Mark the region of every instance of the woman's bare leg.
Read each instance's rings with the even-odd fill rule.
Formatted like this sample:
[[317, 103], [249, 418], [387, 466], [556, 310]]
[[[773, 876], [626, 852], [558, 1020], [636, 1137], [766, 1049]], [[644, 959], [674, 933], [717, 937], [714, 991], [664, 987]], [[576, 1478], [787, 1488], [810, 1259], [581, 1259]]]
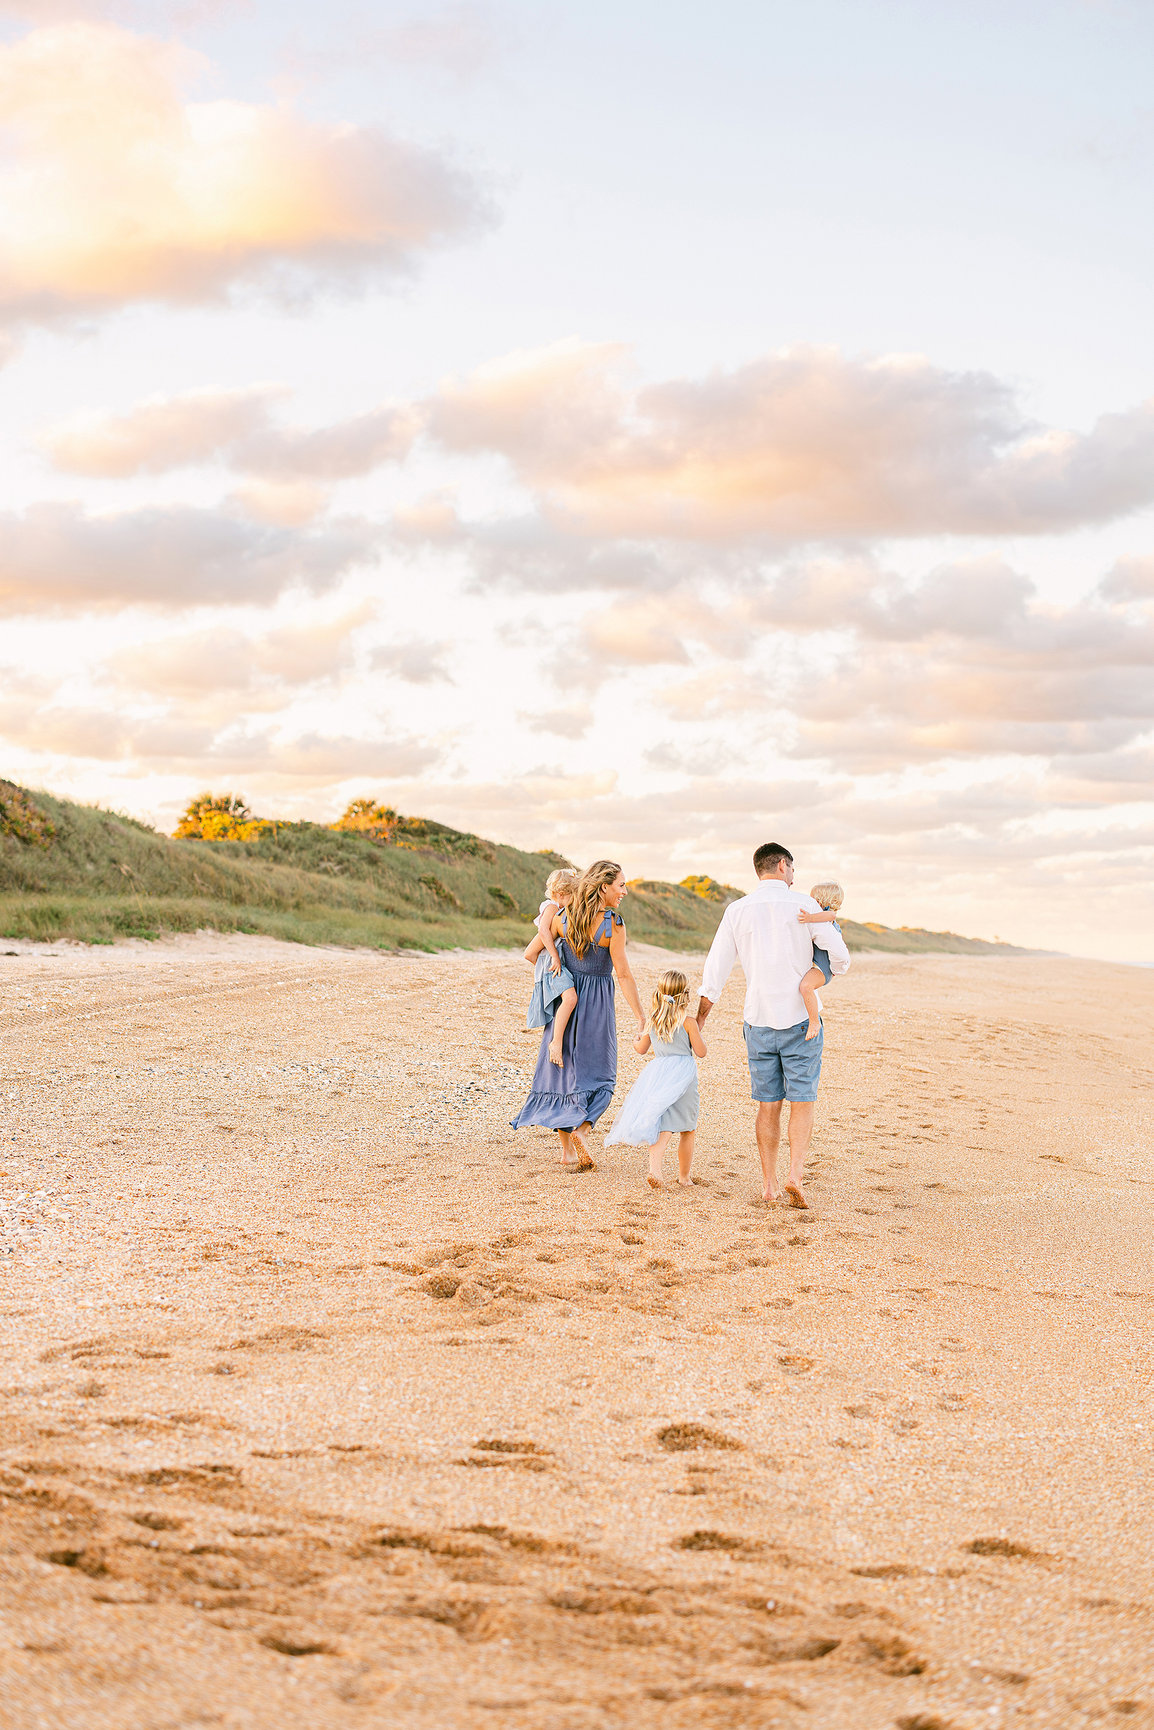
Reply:
[[570, 1132], [570, 1139], [577, 1153], [576, 1169], [580, 1172], [596, 1170], [595, 1164], [589, 1152], [585, 1137], [592, 1127], [590, 1121], [585, 1121], [582, 1125]]
[[816, 1038], [820, 1030], [820, 1009], [817, 999], [817, 993], [825, 984], [825, 976], [819, 968], [814, 965], [805, 975], [800, 982], [799, 989], [809, 1017], [809, 1023], [805, 1037], [807, 1042]]
[[650, 1147], [649, 1171], [647, 1181], [651, 1188], [663, 1188], [663, 1158], [672, 1136], [671, 1130], [660, 1133], [656, 1141]]
[[560, 1160], [563, 1165], [571, 1165], [576, 1163], [576, 1156], [573, 1149], [570, 1132], [565, 1130], [557, 1130], [560, 1148]]
[[678, 1146], [679, 1178], [679, 1184], [683, 1186], [692, 1186], [693, 1182], [691, 1174], [692, 1163], [695, 1149], [695, 1131], [680, 1132]]
[[562, 1043], [565, 1031], [577, 1003], [577, 992], [571, 988], [564, 991], [555, 1015], [553, 1026], [553, 1034], [547, 1049], [548, 1058], [554, 1065], [561, 1066], [563, 1062]]

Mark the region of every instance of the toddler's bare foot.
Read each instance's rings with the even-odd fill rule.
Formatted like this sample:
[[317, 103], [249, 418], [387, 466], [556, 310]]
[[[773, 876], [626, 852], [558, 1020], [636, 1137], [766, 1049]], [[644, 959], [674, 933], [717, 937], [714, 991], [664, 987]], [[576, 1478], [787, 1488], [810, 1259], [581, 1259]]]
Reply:
[[563, 1061], [561, 1041], [555, 1039], [547, 1046], [547, 1054], [551, 1063], [557, 1066], [563, 1066]]
[[808, 1209], [808, 1202], [799, 1184], [788, 1181], [785, 1186], [785, 1193], [790, 1205], [800, 1209]]
[[647, 1182], [650, 1187], [656, 1189], [662, 1189], [665, 1187], [662, 1179], [651, 1172], [647, 1176]]
[[806, 1042], [811, 1041], [817, 1037], [820, 1030], [820, 1020], [816, 1019], [810, 1019], [805, 1037]]
[[695, 1180], [690, 1176], [679, 1177], [678, 1182], [680, 1186], [687, 1187], [691, 1187], [695, 1185]]
[[776, 1202], [780, 1196], [780, 1191], [775, 1187], [763, 1186], [763, 1198], [768, 1205]]

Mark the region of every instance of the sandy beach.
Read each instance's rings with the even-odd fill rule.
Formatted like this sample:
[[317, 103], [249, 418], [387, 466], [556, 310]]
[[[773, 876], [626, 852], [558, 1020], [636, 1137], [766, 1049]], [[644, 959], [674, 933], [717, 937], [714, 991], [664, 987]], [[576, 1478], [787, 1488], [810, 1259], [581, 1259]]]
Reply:
[[[862, 957], [826, 994], [827, 1036], [807, 1214], [760, 1204], [736, 976], [708, 1026], [696, 1189], [648, 1191], [643, 1152], [611, 1149], [586, 1178], [559, 1169], [553, 1136], [509, 1129], [537, 1053], [523, 1022], [530, 972], [509, 953], [388, 956], [295, 947], [264, 939], [199, 937], [95, 949], [9, 944], [0, 961], [0, 1304], [5, 1318], [0, 1469], [0, 1723], [21, 1730], [324, 1730], [376, 1725], [408, 1730], [724, 1730], [907, 1730], [1154, 1725], [1152, 1101], [1154, 971], [1064, 960]], [[631, 947], [642, 990], [668, 955]], [[641, 1063], [624, 1043], [618, 1101]]]

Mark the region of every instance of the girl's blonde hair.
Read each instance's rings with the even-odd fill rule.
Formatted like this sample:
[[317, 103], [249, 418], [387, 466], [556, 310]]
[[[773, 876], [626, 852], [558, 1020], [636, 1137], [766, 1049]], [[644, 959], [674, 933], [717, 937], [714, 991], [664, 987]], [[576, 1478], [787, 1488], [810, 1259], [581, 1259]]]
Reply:
[[666, 1042], [670, 1041], [688, 1013], [690, 997], [688, 981], [680, 971], [670, 970], [662, 974], [658, 980], [651, 1001], [648, 1027], [652, 1034]]
[[571, 896], [579, 880], [579, 874], [574, 868], [562, 868], [553, 871], [546, 880], [545, 889], [547, 897], [552, 900], [556, 900], [559, 891], [567, 891]]
[[588, 867], [581, 876], [573, 893], [567, 913], [566, 936], [569, 946], [576, 955], [583, 955], [590, 945], [595, 927], [599, 925], [604, 910], [601, 901], [602, 891], [613, 883], [621, 872], [621, 866], [611, 861], [601, 860]]
[[810, 889], [810, 895], [826, 911], [836, 911], [841, 907], [844, 897], [844, 893], [841, 886], [836, 881], [816, 884]]

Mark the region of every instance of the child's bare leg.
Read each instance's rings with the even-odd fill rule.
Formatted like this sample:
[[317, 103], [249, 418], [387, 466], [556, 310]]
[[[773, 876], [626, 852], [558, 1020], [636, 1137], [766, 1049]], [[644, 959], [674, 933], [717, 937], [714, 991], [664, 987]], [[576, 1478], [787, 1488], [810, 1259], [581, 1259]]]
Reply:
[[663, 1189], [663, 1157], [672, 1137], [672, 1131], [665, 1131], [660, 1133], [657, 1139], [650, 1149], [649, 1171], [647, 1181], [650, 1187]]
[[678, 1146], [679, 1182], [682, 1186], [691, 1186], [693, 1182], [691, 1170], [695, 1147], [695, 1131], [680, 1132]]
[[820, 1009], [817, 999], [817, 992], [825, 983], [824, 975], [819, 967], [813, 966], [800, 981], [799, 989], [809, 1017], [809, 1023], [805, 1037], [807, 1041], [815, 1039], [820, 1031]]
[[562, 1044], [565, 1031], [577, 1003], [576, 989], [570, 988], [563, 993], [556, 1011], [553, 1026], [553, 1034], [547, 1049], [548, 1057], [553, 1064], [559, 1066], [563, 1064]]

